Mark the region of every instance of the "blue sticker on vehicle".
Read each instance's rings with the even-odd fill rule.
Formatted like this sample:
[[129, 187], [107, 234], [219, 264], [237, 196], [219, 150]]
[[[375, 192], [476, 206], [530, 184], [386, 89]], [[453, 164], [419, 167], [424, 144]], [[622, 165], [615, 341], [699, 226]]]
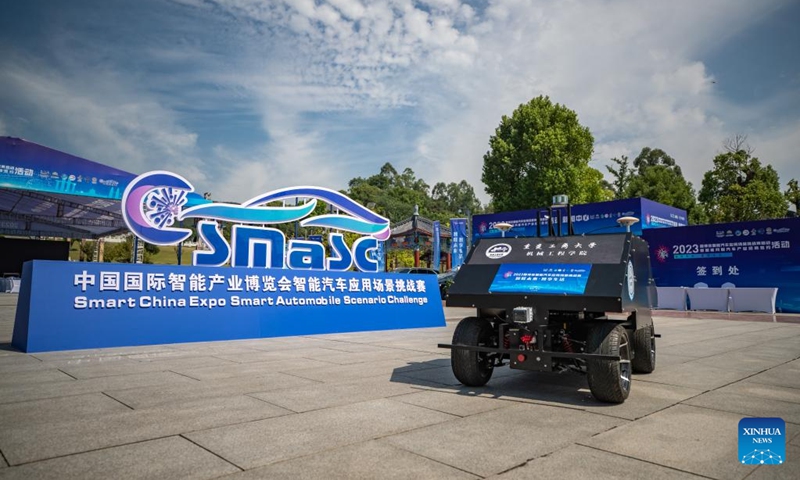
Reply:
[[592, 265], [585, 264], [503, 264], [499, 269], [489, 289], [490, 293], [528, 293], [584, 295]]

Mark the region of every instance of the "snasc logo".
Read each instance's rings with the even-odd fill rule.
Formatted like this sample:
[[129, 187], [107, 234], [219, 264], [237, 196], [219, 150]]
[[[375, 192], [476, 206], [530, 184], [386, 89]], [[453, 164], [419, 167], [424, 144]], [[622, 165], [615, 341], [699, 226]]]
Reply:
[[[123, 195], [123, 217], [130, 230], [144, 241], [158, 245], [175, 245], [189, 237], [193, 232], [185, 228], [173, 228], [175, 224], [187, 219], [198, 219], [197, 232], [209, 249], [193, 252], [193, 266], [221, 266], [228, 263], [235, 267], [282, 268], [301, 270], [348, 271], [353, 265], [362, 272], [379, 272], [378, 254], [379, 242], [387, 240], [390, 235], [389, 220], [366, 208], [341, 193], [320, 187], [301, 186], [267, 192], [240, 204], [204, 202], [186, 209], [189, 194], [195, 189], [184, 177], [165, 171], [154, 171], [140, 175], [129, 184]], [[298, 222], [300, 227], [313, 227], [351, 232], [361, 235], [349, 248], [342, 233], [329, 233], [329, 247], [318, 241], [299, 239], [287, 240], [282, 230], [262, 225], [287, 223]], [[340, 214], [314, 214], [318, 199], [339, 210]], [[220, 228], [219, 221], [234, 223], [229, 240], [225, 238]], [[292, 199], [305, 198], [307, 203], [291, 206], [278, 206], [274, 203]]]
[[510, 245], [503, 243], [493, 245], [486, 250], [486, 257], [493, 259], [498, 259], [502, 258], [506, 256], [511, 252], [512, 248]]
[[743, 418], [739, 423], [738, 428], [739, 432], [738, 439], [738, 455], [740, 463], [751, 465], [780, 465], [786, 461], [785, 432], [785, 422], [779, 418]]

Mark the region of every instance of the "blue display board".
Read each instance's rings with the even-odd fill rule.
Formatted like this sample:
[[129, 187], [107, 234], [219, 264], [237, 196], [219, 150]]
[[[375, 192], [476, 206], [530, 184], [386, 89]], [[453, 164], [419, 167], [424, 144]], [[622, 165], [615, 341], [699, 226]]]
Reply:
[[591, 264], [502, 264], [499, 269], [489, 289], [490, 293], [528, 293], [581, 295], [585, 293], [586, 286], [591, 270]]
[[369, 274], [358, 272], [303, 271], [298, 270], [83, 263], [34, 260], [25, 263], [12, 343], [18, 349], [28, 352], [223, 340], [393, 329], [444, 326], [445, 322], [436, 277], [428, 275]]
[[461, 266], [465, 262], [467, 251], [467, 232], [466, 225], [467, 219], [451, 219], [450, 223], [451, 233], [451, 266], [453, 270]]
[[440, 221], [433, 221], [433, 258], [432, 262], [433, 268], [440, 271], [441, 255], [441, 249], [440, 240], [441, 236]]
[[739, 287], [753, 287], [778, 288], [776, 308], [779, 312], [800, 313], [800, 236], [800, 219], [795, 218], [650, 230], [643, 232], [643, 238], [648, 241], [654, 278], [657, 286], [676, 286], [691, 287], [701, 283], [711, 287], [720, 287], [727, 284]]
[[[639, 234], [644, 230], [688, 225], [686, 211], [641, 198], [634, 198], [614, 201], [576, 205], [572, 207], [572, 217], [575, 234], [612, 233], [625, 231], [615, 221], [624, 216], [636, 216], [640, 221], [632, 226], [632, 232]], [[513, 227], [505, 236], [537, 236], [537, 210], [515, 211], [473, 216], [473, 243], [479, 238], [494, 238], [501, 237], [501, 232], [493, 226], [501, 222], [512, 224]], [[554, 209], [554, 217], [561, 215], [563, 234], [567, 233], [567, 221], [566, 208]], [[541, 232], [542, 236], [548, 236], [548, 220], [546, 210], [541, 210], [542, 214]], [[553, 224], [557, 229], [557, 220]]]
[[386, 272], [386, 242], [381, 241], [377, 243], [378, 247], [375, 254], [377, 258], [378, 266], [378, 272]]

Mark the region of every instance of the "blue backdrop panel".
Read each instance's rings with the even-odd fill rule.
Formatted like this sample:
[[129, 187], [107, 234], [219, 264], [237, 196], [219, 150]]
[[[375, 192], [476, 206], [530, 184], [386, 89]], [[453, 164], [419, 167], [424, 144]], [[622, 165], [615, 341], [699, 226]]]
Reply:
[[800, 313], [800, 236], [800, 219], [795, 218], [662, 229], [645, 230], [643, 237], [648, 241], [654, 278], [658, 286], [678, 286], [691, 287], [698, 283], [704, 283], [710, 287], [719, 287], [726, 283], [741, 287], [759, 287], [778, 288], [776, 309], [781, 312]]
[[641, 228], [642, 231], [649, 229], [688, 226], [688, 217], [686, 211], [667, 205], [656, 202], [645, 198], [641, 198], [640, 218]]
[[[641, 220], [632, 226], [632, 231], [637, 234], [641, 234], [643, 230], [688, 225], [686, 211], [641, 198], [633, 198], [606, 202], [576, 205], [572, 207], [573, 225], [576, 234], [603, 233], [611, 233], [624, 231], [615, 221], [622, 216], [635, 216]], [[500, 222], [510, 223], [513, 227], [505, 236], [537, 236], [536, 226], [537, 210], [525, 210], [521, 211], [506, 212], [473, 216], [473, 243], [479, 238], [492, 238], [501, 237], [501, 232], [493, 226]], [[554, 210], [554, 217], [560, 214], [562, 218], [562, 230], [565, 235], [567, 231], [566, 207]], [[542, 210], [541, 234], [547, 237], [548, 229], [547, 212]], [[554, 228], [558, 228], [555, 221]]]
[[25, 263], [12, 343], [16, 348], [28, 352], [223, 340], [362, 331], [445, 326], [436, 277], [427, 275], [368, 274], [356, 272], [301, 271], [296, 270], [81, 263], [34, 260]]

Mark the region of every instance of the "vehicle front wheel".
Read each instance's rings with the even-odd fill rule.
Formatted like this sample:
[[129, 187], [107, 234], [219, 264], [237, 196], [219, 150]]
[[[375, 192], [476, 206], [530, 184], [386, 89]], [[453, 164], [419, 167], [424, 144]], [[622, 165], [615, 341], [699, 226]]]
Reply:
[[623, 403], [630, 393], [632, 368], [631, 361], [631, 350], [627, 331], [623, 326], [610, 323], [602, 323], [590, 328], [587, 340], [587, 353], [620, 356], [620, 361], [596, 360], [587, 360], [587, 378], [591, 392], [595, 398], [603, 402], [616, 403]]
[[[451, 356], [452, 369], [455, 376], [461, 383], [467, 386], [479, 387], [485, 385], [492, 376], [494, 365], [494, 358], [493, 354], [460, 349], [451, 349]], [[460, 321], [455, 330], [453, 338], [453, 345], [481, 346], [494, 347], [496, 343], [494, 337], [494, 330], [490, 322], [484, 319], [475, 317], [467, 317]]]

